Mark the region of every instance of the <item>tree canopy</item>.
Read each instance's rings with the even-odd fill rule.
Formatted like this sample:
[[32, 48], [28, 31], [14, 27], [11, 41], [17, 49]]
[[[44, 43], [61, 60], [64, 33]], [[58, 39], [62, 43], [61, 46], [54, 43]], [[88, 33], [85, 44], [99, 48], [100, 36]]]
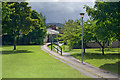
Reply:
[[31, 7], [27, 5], [29, 4], [26, 2], [3, 2], [2, 5], [3, 3], [2, 8], [2, 32], [4, 33], [8, 33], [12, 34], [12, 36], [14, 40], [14, 50], [16, 50], [16, 47], [17, 37], [21, 34], [27, 35], [30, 31], [31, 32], [37, 28], [40, 28], [41, 31], [43, 31], [43, 34], [39, 34], [41, 35], [45, 34], [45, 31], [46, 27], [45, 29], [44, 24], [41, 18], [40, 19], [40, 15], [34, 10], [31, 11]]
[[[81, 46], [81, 42], [82, 38], [81, 39], [82, 35], [82, 28], [81, 21], [83, 20], [79, 19], [79, 20], [76, 19], [75, 21], [71, 20], [68, 20], [68, 23], [66, 20], [64, 26], [61, 30], [60, 33], [61, 31], [60, 37], [61, 35], [60, 39], [64, 41], [62, 42], [67, 42], [69, 46], [70, 50], [74, 47], [76, 46], [76, 48], [81, 48], [80, 44]], [[84, 29], [83, 33], [84, 47], [84, 51], [85, 53], [86, 43], [90, 41], [92, 37], [92, 33], [90, 32], [91, 28], [89, 27], [91, 27], [89, 23], [89, 21], [85, 22], [84, 22], [83, 26], [84, 26], [83, 30]]]
[[92, 25], [94, 28], [93, 27], [94, 35], [96, 42], [98, 42], [102, 48], [103, 55], [104, 53], [104, 48], [107, 41], [112, 41], [116, 39], [118, 39], [119, 41], [120, 35], [120, 31], [119, 33], [120, 27], [119, 23], [120, 19], [119, 21], [120, 17], [120, 13], [119, 10], [120, 2], [96, 2], [94, 8], [91, 8], [88, 6], [83, 7], [86, 8], [86, 11], [90, 17], [90, 19], [94, 22], [90, 23], [94, 25]]

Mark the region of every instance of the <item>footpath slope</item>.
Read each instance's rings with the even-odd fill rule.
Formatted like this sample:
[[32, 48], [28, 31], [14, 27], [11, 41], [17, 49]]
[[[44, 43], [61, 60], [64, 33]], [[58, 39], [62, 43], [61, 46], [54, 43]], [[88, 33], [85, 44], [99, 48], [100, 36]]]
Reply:
[[72, 67], [76, 69], [84, 75], [88, 76], [92, 78], [109, 78], [111, 80], [110, 78], [112, 78], [112, 80], [120, 80], [120, 75], [113, 73], [109, 71], [104, 70], [93, 66], [89, 64], [84, 62], [82, 65], [81, 61], [69, 55], [71, 54], [63, 52], [63, 55], [62, 56], [59, 54], [53, 51], [52, 51], [47, 47], [48, 43], [46, 44], [42, 46], [41, 45], [42, 50], [48, 53], [50, 54], [48, 55], [50, 55], [56, 59], [57, 59], [63, 62], [64, 63], [65, 63]]

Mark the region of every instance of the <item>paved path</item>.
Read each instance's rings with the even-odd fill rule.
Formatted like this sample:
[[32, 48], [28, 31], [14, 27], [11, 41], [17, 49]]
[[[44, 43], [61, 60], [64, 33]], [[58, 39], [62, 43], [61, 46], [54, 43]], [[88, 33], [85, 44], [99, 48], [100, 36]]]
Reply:
[[120, 79], [120, 75], [114, 73], [104, 70], [101, 69], [93, 66], [89, 64], [84, 62], [82, 65], [81, 61], [69, 55], [71, 54], [63, 52], [63, 55], [62, 56], [59, 54], [55, 52], [50, 50], [47, 46], [49, 44], [44, 44], [46, 45], [41, 46], [42, 50], [43, 50], [56, 59], [60, 60], [61, 62], [65, 63], [74, 68], [81, 72], [82, 74], [88, 76], [92, 78], [119, 78], [119, 79], [114, 79], [116, 80], [120, 80]]

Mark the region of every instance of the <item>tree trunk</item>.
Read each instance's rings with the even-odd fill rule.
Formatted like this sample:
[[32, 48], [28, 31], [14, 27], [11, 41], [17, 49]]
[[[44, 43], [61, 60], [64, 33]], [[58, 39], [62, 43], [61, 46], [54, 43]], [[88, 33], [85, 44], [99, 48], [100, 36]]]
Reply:
[[102, 55], [104, 55], [104, 54], [105, 42], [103, 42], [103, 46], [99, 41], [98, 43], [102, 48]]
[[83, 53], [85, 53], [86, 44], [84, 42], [83, 46], [84, 50]]
[[65, 45], [63, 43], [63, 50], [65, 50]]
[[104, 47], [102, 47], [102, 55], [104, 55]]
[[102, 55], [104, 55], [104, 54], [105, 42], [103, 42], [102, 51]]
[[110, 51], [111, 44], [110, 46], [109, 42], [109, 40], [108, 43], [108, 51]]
[[16, 50], [16, 37], [14, 37], [14, 50]]
[[85, 52], [85, 47], [83, 52], [84, 54]]
[[71, 51], [72, 47], [71, 49], [71, 44], [69, 47], [69, 51]]

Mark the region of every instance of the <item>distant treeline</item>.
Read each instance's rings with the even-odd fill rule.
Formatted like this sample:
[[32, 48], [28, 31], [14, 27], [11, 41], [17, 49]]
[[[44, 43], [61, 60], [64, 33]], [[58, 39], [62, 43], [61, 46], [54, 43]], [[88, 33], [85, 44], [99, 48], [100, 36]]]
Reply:
[[[17, 41], [16, 44], [19, 45], [36, 45], [40, 44], [40, 45], [44, 43], [43, 40], [45, 39], [41, 37], [34, 37], [36, 36], [33, 37], [29, 35], [22, 35], [19, 37], [17, 37]], [[2, 38], [2, 45], [14, 45], [14, 41], [13, 37], [9, 34], [7, 35], [3, 35]]]

